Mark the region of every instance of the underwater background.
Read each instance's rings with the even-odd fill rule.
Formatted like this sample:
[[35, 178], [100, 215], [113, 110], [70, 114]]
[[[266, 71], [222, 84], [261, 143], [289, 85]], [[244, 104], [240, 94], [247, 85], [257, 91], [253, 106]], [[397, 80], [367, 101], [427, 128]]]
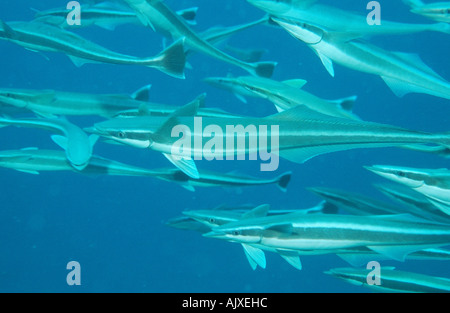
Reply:
[[[260, 161], [200, 161], [196, 166], [225, 173], [232, 171], [268, 179], [287, 171], [293, 171], [292, 179], [285, 194], [273, 185], [232, 189], [198, 187], [193, 193], [175, 184], [150, 178], [105, 176], [91, 177], [68, 172], [45, 172], [35, 176], [0, 167], [0, 292], [275, 292], [368, 292], [365, 288], [352, 285], [323, 273], [330, 268], [350, 266], [334, 254], [318, 256], [301, 256], [303, 268], [300, 272], [274, 253], [266, 253], [267, 269], [251, 269], [240, 245], [202, 237], [198, 232], [175, 229], [166, 225], [167, 220], [181, 215], [182, 210], [215, 208], [220, 205], [270, 204], [273, 209], [301, 209], [316, 205], [321, 199], [305, 189], [309, 187], [330, 187], [357, 193], [387, 202], [391, 201], [374, 188], [372, 184], [386, 181], [366, 170], [362, 166], [382, 164], [422, 168], [449, 168], [449, 160], [439, 156], [395, 148], [359, 149], [322, 155], [300, 165], [281, 158], [277, 172], [259, 172]], [[63, 53], [34, 53], [12, 43], [0, 40], [0, 88], [50, 89], [83, 93], [130, 94], [144, 85], [151, 84], [150, 101], [175, 105], [186, 104], [202, 93], [207, 93], [206, 106], [248, 116], [266, 116], [276, 113], [274, 105], [266, 100], [250, 98], [245, 105], [229, 92], [212, 87], [202, 80], [208, 76], [248, 75], [239, 68], [198, 53], [192, 54], [188, 60], [193, 69], [186, 69], [186, 79], [179, 80], [147, 67], [101, 64], [87, 64], [77, 69]], [[354, 112], [364, 120], [388, 124], [428, 132], [450, 131], [450, 101], [424, 94], [411, 94], [397, 98], [378, 76], [361, 73], [335, 65], [336, 78], [330, 76], [312, 50], [280, 28], [264, 26], [256, 26], [235, 35], [227, 42], [238, 48], [266, 49], [261, 60], [279, 62], [272, 78], [278, 81], [299, 78], [309, 81], [303, 89], [325, 99], [334, 99], [357, 95]], [[450, 36], [435, 31], [404, 35], [376, 36], [369, 40], [387, 50], [418, 53], [425, 63], [446, 79], [450, 79]], [[163, 37], [150, 29], [135, 25], [124, 25], [110, 31], [93, 26], [73, 31], [114, 51], [142, 57], [156, 55], [163, 47]], [[264, 13], [243, 0], [165, 0], [166, 5], [175, 10], [198, 6], [196, 32], [218, 25], [230, 26], [260, 19]], [[172, 166], [159, 152], [98, 142], [94, 149], [95, 154], [129, 164], [151, 169]], [[0, 151], [33, 147], [44, 149], [60, 149], [51, 141], [49, 132], [24, 128], [7, 127], [0, 129]], [[1, 0], [0, 5], [0, 19], [7, 21], [26, 21], [34, 19], [34, 11], [65, 7], [68, 1], [52, 0], [41, 1]], [[450, 263], [443, 261], [408, 261], [380, 261], [381, 266], [393, 266], [402, 270], [450, 278]], [[380, 1], [383, 19], [415, 23], [432, 23], [432, 21], [411, 13], [401, 0]], [[68, 286], [66, 282], [66, 264], [75, 260], [81, 264], [81, 286]], [[366, 1], [357, 0], [327, 1], [321, 3], [367, 14]], [[91, 117], [69, 117], [70, 122], [86, 127], [102, 119]]]

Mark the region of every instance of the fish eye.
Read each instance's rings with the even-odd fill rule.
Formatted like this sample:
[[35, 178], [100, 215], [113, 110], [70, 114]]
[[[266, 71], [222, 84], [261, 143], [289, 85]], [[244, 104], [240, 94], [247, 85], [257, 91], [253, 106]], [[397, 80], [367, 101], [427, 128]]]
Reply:
[[217, 221], [213, 218], [209, 218], [209, 222], [211, 223], [215, 223]]
[[117, 137], [121, 139], [122, 139], [126, 138], [126, 134], [125, 133], [120, 131], [120, 132], [117, 133]]
[[404, 172], [402, 171], [397, 171], [396, 175], [397, 173], [397, 176], [401, 177], [405, 177], [406, 176]]
[[234, 231], [233, 230], [232, 235], [236, 236], [240, 234], [240, 232], [238, 231]]

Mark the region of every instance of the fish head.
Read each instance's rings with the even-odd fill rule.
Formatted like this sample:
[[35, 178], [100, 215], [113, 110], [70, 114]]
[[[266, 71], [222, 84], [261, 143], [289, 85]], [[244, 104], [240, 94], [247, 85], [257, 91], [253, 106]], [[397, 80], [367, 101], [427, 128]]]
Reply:
[[320, 43], [324, 37], [325, 31], [321, 28], [312, 24], [306, 23], [302, 21], [290, 20], [276, 17], [272, 17], [272, 20], [285, 29], [289, 33], [296, 38], [300, 40], [309, 45], [314, 45]]
[[233, 216], [232, 212], [229, 212], [217, 210], [194, 210], [192, 211], [187, 211], [183, 212], [183, 214], [199, 222], [204, 224], [210, 228], [219, 226], [235, 221], [239, 219], [239, 215]]
[[233, 88], [236, 84], [237, 83], [235, 78], [229, 77], [207, 77], [203, 79], [203, 81], [215, 87], [225, 89], [233, 89]]
[[116, 118], [95, 124], [93, 127], [85, 128], [85, 131], [123, 144], [138, 148], [150, 148], [153, 143], [153, 135], [156, 131], [157, 127], [142, 127], [142, 121], [140, 117], [134, 118]]
[[24, 162], [28, 162], [29, 160], [29, 153], [26, 152], [28, 151], [16, 150], [7, 150], [3, 151], [0, 151], [0, 165], [5, 165], [13, 163]]
[[32, 101], [33, 95], [29, 92], [25, 90], [4, 89], [0, 89], [0, 103], [6, 104], [22, 108], [26, 106], [28, 101]]
[[249, 3], [258, 8], [268, 13], [276, 15], [283, 14], [291, 10], [296, 0], [247, 0]]
[[324, 272], [324, 273], [343, 280], [348, 282], [352, 284], [360, 286], [363, 285], [366, 280], [368, 273], [368, 271], [351, 268], [334, 268], [329, 270]]
[[365, 168], [383, 177], [398, 183], [402, 184], [411, 188], [417, 188], [421, 187], [428, 178], [428, 174], [423, 170], [404, 167], [394, 166], [374, 165], [376, 166], [366, 167]]
[[237, 78], [229, 77], [209, 77], [204, 79], [205, 82], [217, 88], [226, 90], [231, 91], [235, 94], [245, 96], [254, 97], [256, 93], [253, 87], [251, 79], [254, 77], [249, 77], [243, 76], [241, 77], [235, 77]]
[[202, 235], [207, 237], [220, 239], [240, 243], [255, 244], [261, 242], [262, 236], [263, 228], [258, 226], [239, 226], [237, 227], [224, 225], [223, 226], [212, 228], [212, 231]]

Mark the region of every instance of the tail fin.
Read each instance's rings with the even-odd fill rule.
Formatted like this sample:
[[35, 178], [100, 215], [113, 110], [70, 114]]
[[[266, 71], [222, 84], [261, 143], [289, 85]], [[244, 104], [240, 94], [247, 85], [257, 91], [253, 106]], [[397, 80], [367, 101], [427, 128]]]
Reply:
[[348, 112], [352, 112], [353, 110], [354, 104], [357, 99], [357, 96], [355, 95], [356, 96], [352, 96], [336, 100], [332, 101], [335, 103], [343, 110], [347, 111]]
[[335, 104], [341, 112], [344, 112], [347, 117], [353, 119], [360, 120], [360, 118], [353, 113], [353, 109], [355, 101], [357, 100], [357, 96], [352, 96], [344, 98], [335, 100], [331, 100], [331, 102]]
[[284, 192], [288, 191], [287, 190], [287, 186], [289, 183], [291, 178], [292, 172], [288, 172], [283, 174], [278, 178], [278, 184], [277, 186]]
[[[157, 68], [161, 71], [167, 74], [176, 78], [184, 79], [185, 77], [184, 70], [186, 62], [186, 57], [184, 49], [184, 45], [185, 37], [179, 39], [160, 53], [156, 58], [158, 60], [158, 64]], [[149, 62], [149, 67], [154, 67], [155, 58], [152, 58], [152, 62]]]
[[16, 34], [16, 32], [6, 23], [2, 20], [0, 20], [0, 31], [3, 31], [5, 37], [8, 38], [14, 38]]
[[277, 65], [277, 62], [255, 62], [257, 63], [253, 63], [254, 67], [252, 73], [254, 75], [267, 78], [270, 78], [272, 75], [276, 65]]

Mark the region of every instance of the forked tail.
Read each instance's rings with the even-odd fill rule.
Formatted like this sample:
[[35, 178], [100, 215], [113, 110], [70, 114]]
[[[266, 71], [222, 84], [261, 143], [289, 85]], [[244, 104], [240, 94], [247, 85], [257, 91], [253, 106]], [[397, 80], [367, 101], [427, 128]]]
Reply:
[[275, 62], [255, 62], [257, 63], [252, 63], [253, 67], [252, 68], [249, 72], [253, 75], [262, 77], [269, 78], [272, 76], [274, 70], [277, 63]]
[[[185, 40], [184, 37], [179, 39], [160, 53], [154, 58], [149, 62], [149, 67], [154, 67], [167, 74], [176, 78], [184, 79], [185, 77], [184, 70], [186, 62], [186, 57], [184, 49], [184, 42]], [[157, 62], [155, 66], [155, 59]]]
[[288, 191], [287, 190], [287, 185], [289, 184], [291, 177], [292, 173], [291, 172], [287, 172], [278, 177], [278, 187], [284, 192]]

